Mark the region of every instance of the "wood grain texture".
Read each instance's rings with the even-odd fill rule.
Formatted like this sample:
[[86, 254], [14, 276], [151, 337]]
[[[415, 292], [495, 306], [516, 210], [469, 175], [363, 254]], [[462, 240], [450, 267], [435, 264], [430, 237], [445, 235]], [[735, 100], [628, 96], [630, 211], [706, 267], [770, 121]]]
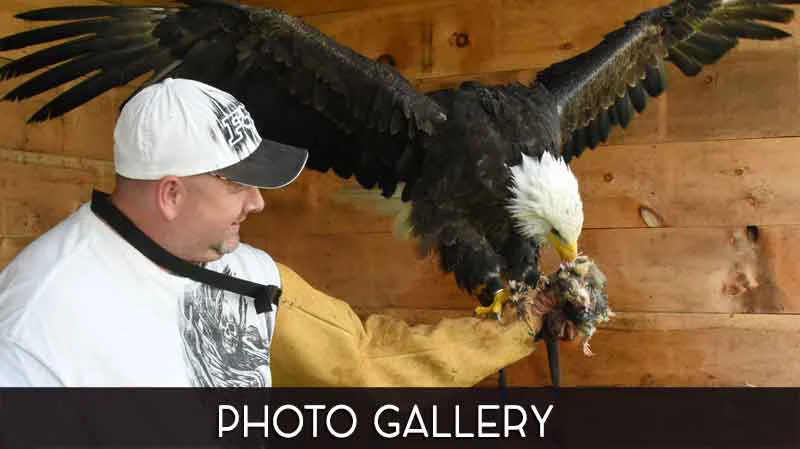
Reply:
[[586, 217], [585, 228], [647, 227], [640, 214], [640, 207], [648, 207], [663, 218], [663, 225], [673, 227], [769, 225], [800, 223], [800, 210], [794, 206], [800, 196], [799, 138], [783, 139], [743, 139], [720, 141], [610, 146], [588, 151], [572, 163], [580, 183]]
[[[586, 358], [576, 343], [562, 343], [562, 379], [564, 385], [599, 386], [647, 386], [784, 387], [800, 385], [796, 374], [800, 369], [800, 364], [790, 356], [800, 348], [800, 322], [795, 315], [651, 314], [621, 314], [610, 326], [599, 330], [591, 341], [591, 346], [596, 356]], [[510, 367], [507, 372], [510, 385], [548, 385], [548, 377], [545, 351], [542, 346], [534, 355]], [[496, 380], [486, 379], [487, 385], [496, 385]]]
[[3, 211], [0, 237], [27, 238], [35, 237], [48, 230], [88, 200], [93, 187], [109, 191], [113, 186], [113, 172], [109, 164], [73, 158], [45, 155], [0, 149], [0, 207]]
[[800, 285], [796, 268], [800, 261], [798, 256], [800, 228], [793, 226], [758, 227], [758, 238], [754, 242], [745, 227], [694, 228], [669, 228], [628, 230], [612, 229], [587, 232], [582, 242], [583, 251], [593, 257], [609, 278], [608, 293], [614, 310], [650, 312], [797, 313], [800, 309]]
[[[34, 239], [28, 238], [14, 238], [0, 237], [0, 270], [6, 267], [20, 251]], [[4, 212], [0, 211], [0, 216], [2, 216]]]
[[[650, 313], [621, 313], [599, 329], [590, 342], [594, 355], [586, 358], [577, 342], [561, 342], [563, 386], [716, 386], [741, 387], [800, 386], [796, 373], [800, 370], [800, 363], [789, 356], [800, 349], [800, 321], [796, 316], [761, 314], [737, 315], [701, 313], [696, 314]], [[545, 349], [541, 343], [532, 355], [508, 367], [507, 373], [510, 386], [548, 386], [549, 382]], [[397, 308], [376, 310], [360, 309], [361, 316], [377, 313], [393, 316], [411, 323], [434, 323], [443, 318], [461, 316], [453, 311]], [[493, 387], [497, 385], [496, 375], [481, 382], [478, 386]]]
[[[110, 161], [113, 157], [113, 131], [121, 104], [132, 92], [132, 88], [127, 86], [109, 91], [71, 113], [54, 120], [42, 123], [26, 124], [27, 120], [40, 108], [67, 88], [57, 88], [40, 96], [20, 102], [0, 102], [0, 114], [2, 126], [0, 126], [0, 146], [4, 148], [34, 152], [65, 155]], [[16, 80], [0, 82], [0, 97], [12, 89], [31, 76], [27, 76]]]
[[[643, 219], [641, 209], [647, 208], [659, 216], [663, 227], [699, 227], [800, 224], [800, 209], [794, 206], [800, 195], [800, 164], [797, 164], [800, 138], [777, 138], [606, 146], [586, 153], [571, 163], [580, 183], [585, 215], [584, 229], [637, 228], [652, 226]], [[264, 192], [268, 212], [251, 218], [246, 228], [247, 233], [254, 236], [274, 235], [275, 229], [282, 229], [282, 220], [274, 218], [273, 214], [291, 216], [291, 233], [304, 232], [316, 234], [361, 233], [391, 233], [397, 204], [361, 190], [353, 180], [344, 181], [331, 174], [306, 171], [297, 182], [282, 190]]]
[[[608, 278], [609, 301], [613, 310], [628, 312], [743, 313], [800, 313], [800, 275], [796, 268], [800, 263], [800, 227], [792, 225], [759, 227], [757, 241], [751, 241], [746, 227], [625, 229], [591, 230], [585, 232], [581, 242], [582, 250], [593, 258]], [[452, 276], [443, 274], [438, 268], [435, 257], [417, 259], [413, 243], [397, 240], [392, 234], [374, 234], [286, 235], [277, 231], [272, 237], [245, 237], [247, 241], [263, 249], [290, 266], [317, 288], [359, 306], [377, 306], [434, 309], [470, 309], [476, 305], [474, 300], [456, 288]], [[556, 253], [550, 248], [543, 250], [543, 270], [549, 274], [557, 265]]]
[[[800, 109], [797, 100], [800, 96], [798, 77], [798, 48], [791, 46], [772, 46], [770, 42], [753, 49], [737, 48], [717, 64], [707, 67], [699, 76], [690, 78], [682, 76], [673, 66], [669, 72], [671, 82], [667, 108], [665, 141], [676, 141], [764, 137], [795, 136], [800, 132], [800, 123], [797, 119]], [[797, 43], [795, 38], [788, 43]]]

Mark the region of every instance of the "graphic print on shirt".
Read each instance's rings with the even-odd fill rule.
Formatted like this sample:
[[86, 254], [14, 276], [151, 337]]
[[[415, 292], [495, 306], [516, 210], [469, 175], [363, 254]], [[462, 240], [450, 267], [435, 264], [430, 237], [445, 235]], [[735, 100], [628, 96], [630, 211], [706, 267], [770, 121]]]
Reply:
[[[272, 319], [270, 314], [257, 315], [251, 303], [251, 298], [201, 283], [199, 286], [185, 293], [181, 306], [180, 329], [184, 345], [184, 352], [190, 379], [195, 387], [266, 387], [270, 384], [269, 351], [266, 329], [266, 320]], [[235, 276], [227, 265], [223, 272]]]

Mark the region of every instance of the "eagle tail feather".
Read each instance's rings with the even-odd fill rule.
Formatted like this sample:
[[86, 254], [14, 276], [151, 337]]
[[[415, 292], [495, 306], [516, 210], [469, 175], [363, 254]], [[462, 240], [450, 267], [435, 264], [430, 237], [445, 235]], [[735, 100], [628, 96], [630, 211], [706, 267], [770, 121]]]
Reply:
[[[413, 227], [410, 220], [411, 204], [402, 199], [403, 188], [398, 188], [392, 196], [388, 198], [384, 197], [381, 188], [366, 189], [359, 185], [348, 185], [339, 189], [332, 195], [332, 199], [337, 203], [350, 205], [360, 209], [386, 217], [393, 217], [394, 221], [393, 232], [395, 237], [401, 240], [409, 239], [413, 233]], [[399, 183], [398, 187], [404, 187], [404, 183]]]

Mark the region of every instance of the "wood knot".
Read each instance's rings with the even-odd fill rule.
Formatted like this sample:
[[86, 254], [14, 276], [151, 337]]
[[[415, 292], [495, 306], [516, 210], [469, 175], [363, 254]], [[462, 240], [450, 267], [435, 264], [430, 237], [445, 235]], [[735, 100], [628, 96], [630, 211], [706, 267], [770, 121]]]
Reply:
[[703, 79], [704, 84], [709, 85], [713, 83], [714, 81], [714, 77], [711, 75], [706, 75]]
[[452, 41], [454, 45], [458, 48], [465, 48], [471, 46], [471, 40], [469, 34], [465, 32], [455, 32], [452, 36]]
[[750, 193], [746, 195], [745, 200], [750, 206], [754, 208], [758, 208], [761, 205], [762, 201], [753, 194], [751, 193]]
[[734, 170], [735, 175], [738, 176], [743, 176], [744, 172], [744, 169], [742, 168], [738, 168]]
[[610, 173], [605, 173], [603, 176], [603, 180], [607, 183], [613, 182], [615, 178], [613, 174], [609, 172]]
[[654, 210], [647, 206], [643, 205], [639, 207], [639, 212], [640, 216], [644, 222], [648, 227], [655, 228], [664, 226], [664, 219]]
[[565, 42], [561, 44], [560, 44], [558, 48], [561, 50], [571, 50], [574, 48], [574, 44], [570, 42]]
[[397, 66], [396, 59], [390, 54], [383, 54], [377, 58], [377, 62], [385, 64], [390, 66], [395, 67]]
[[759, 284], [758, 276], [759, 268], [758, 239], [760, 231], [757, 225], [749, 225], [743, 230], [735, 230], [731, 236], [730, 242], [734, 251], [730, 266], [721, 286], [721, 294], [731, 297], [739, 297], [758, 288]]
[[[722, 294], [729, 297], [738, 297], [755, 288], [758, 287], [757, 282], [748, 275], [748, 273], [743, 272], [732, 269], [723, 283], [721, 290]], [[736, 267], [740, 269], [742, 267]]]
[[748, 225], [746, 228], [746, 234], [748, 241], [749, 241], [753, 243], [757, 243], [759, 238], [759, 227], [756, 225]]

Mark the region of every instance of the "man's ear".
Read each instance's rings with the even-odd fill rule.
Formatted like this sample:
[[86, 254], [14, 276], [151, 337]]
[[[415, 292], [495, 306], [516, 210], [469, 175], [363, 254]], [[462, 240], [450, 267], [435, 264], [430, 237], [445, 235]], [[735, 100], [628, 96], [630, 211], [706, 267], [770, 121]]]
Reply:
[[182, 179], [176, 176], [167, 176], [159, 180], [156, 192], [159, 209], [163, 217], [169, 221], [175, 220], [178, 216], [181, 208], [186, 199], [187, 193], [186, 187]]

